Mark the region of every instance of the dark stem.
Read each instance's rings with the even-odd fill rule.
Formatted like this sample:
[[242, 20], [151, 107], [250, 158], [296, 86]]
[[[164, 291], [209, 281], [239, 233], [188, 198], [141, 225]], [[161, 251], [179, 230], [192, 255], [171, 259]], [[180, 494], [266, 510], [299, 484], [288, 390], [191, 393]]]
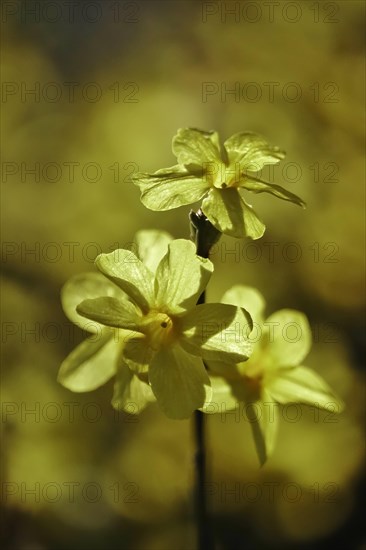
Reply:
[[[214, 546], [212, 531], [208, 519], [208, 514], [206, 484], [206, 460], [205, 437], [205, 414], [197, 410], [194, 414], [196, 449], [195, 462], [196, 472], [195, 500], [198, 534], [198, 546], [199, 550], [213, 550]], [[213, 227], [201, 210], [197, 212], [190, 211], [191, 230], [192, 230], [191, 236], [196, 245], [196, 250], [198, 255], [204, 258], [209, 258], [210, 249], [219, 240], [221, 233]], [[203, 292], [199, 298], [197, 304], [203, 304], [205, 301], [205, 292]]]
[[196, 445], [196, 452], [195, 459], [196, 473], [195, 500], [198, 536], [198, 546], [199, 550], [211, 550], [214, 548], [213, 543], [213, 538], [208, 519], [208, 515], [206, 493], [206, 474], [205, 437], [205, 415], [200, 411], [195, 411], [194, 418]]

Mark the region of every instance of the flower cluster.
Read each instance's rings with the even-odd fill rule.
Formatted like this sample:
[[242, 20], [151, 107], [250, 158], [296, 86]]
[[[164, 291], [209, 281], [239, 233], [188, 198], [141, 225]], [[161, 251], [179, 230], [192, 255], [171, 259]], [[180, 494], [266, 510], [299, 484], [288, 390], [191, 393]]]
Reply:
[[[126, 411], [133, 402], [135, 412], [140, 412], [149, 402], [156, 401], [168, 418], [188, 418], [196, 409], [212, 413], [212, 404], [221, 404], [227, 411], [243, 403], [250, 409], [261, 409], [251, 424], [260, 462], [264, 462], [273, 450], [278, 426], [278, 409], [268, 404], [302, 403], [325, 408], [331, 403], [343, 408], [341, 400], [334, 396], [324, 380], [302, 364], [311, 347], [311, 332], [306, 318], [301, 312], [286, 309], [276, 312], [264, 321], [264, 299], [254, 288], [236, 285], [224, 295], [221, 303], [198, 304], [213, 272], [212, 261], [197, 255], [204, 239], [206, 252], [222, 232], [235, 237], [261, 238], [266, 227], [243, 197], [243, 192], [268, 193], [304, 207], [302, 199], [277, 185], [268, 183], [254, 175], [267, 164], [275, 164], [284, 158], [284, 153], [256, 134], [237, 133], [220, 145], [218, 133], [184, 128], [173, 138], [173, 150], [179, 164], [152, 174], [138, 173], [133, 180], [140, 187], [142, 204], [153, 210], [166, 210], [203, 200], [199, 215], [190, 215], [198, 247], [186, 239], [173, 240], [169, 234], [161, 231], [138, 231], [134, 251], [122, 249], [96, 257], [98, 272], [76, 275], [62, 289], [62, 303], [67, 317], [91, 334], [62, 362], [58, 379], [65, 386], [75, 392], [91, 391], [115, 376], [112, 405]], [[296, 338], [287, 338], [287, 326], [295, 326]], [[254, 325], [261, 330], [257, 341], [250, 335]], [[211, 231], [200, 234], [200, 224]]]

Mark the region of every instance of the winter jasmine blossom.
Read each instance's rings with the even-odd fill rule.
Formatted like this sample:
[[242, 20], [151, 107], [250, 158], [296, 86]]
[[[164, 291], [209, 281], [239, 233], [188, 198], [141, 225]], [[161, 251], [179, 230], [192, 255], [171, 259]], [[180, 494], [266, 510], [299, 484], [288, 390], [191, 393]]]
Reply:
[[[106, 279], [107, 286], [99, 288], [76, 306], [76, 314], [99, 325], [105, 338], [113, 331], [123, 336], [117, 363], [123, 365], [118, 387], [119, 394], [124, 394], [126, 384], [130, 384], [131, 377], [135, 376], [143, 383], [148, 382], [159, 405], [167, 416], [174, 418], [186, 418], [211, 398], [210, 380], [202, 360], [235, 361], [245, 361], [251, 352], [251, 345], [246, 337], [247, 329], [251, 326], [251, 318], [243, 308], [225, 304], [204, 304], [196, 306], [198, 298], [205, 289], [214, 267], [210, 261], [196, 255], [194, 243], [182, 239], [169, 242], [167, 251], [154, 271], [136, 255], [129, 250], [121, 249], [97, 257], [96, 264], [99, 270], [98, 281]], [[104, 381], [114, 374], [114, 367], [108, 364], [102, 377]], [[68, 364], [62, 366], [62, 377], [71, 370]], [[116, 345], [110, 344], [114, 352]]]
[[245, 200], [245, 191], [257, 193], [265, 192], [304, 207], [304, 202], [297, 196], [278, 185], [265, 182], [255, 175], [267, 164], [276, 164], [286, 156], [278, 147], [270, 146], [266, 140], [257, 134], [246, 132], [234, 134], [221, 145], [217, 132], [208, 132], [191, 128], [178, 130], [171, 147], [179, 163], [169, 168], [161, 169], [152, 174], [138, 172], [134, 177], [134, 182], [141, 189], [141, 200], [146, 207], [153, 210], [167, 210], [197, 202], [203, 198], [201, 209], [216, 229], [221, 232], [238, 238], [246, 236], [255, 239], [261, 238], [265, 230], [265, 226], [253, 209]]
[[[296, 310], [284, 309], [273, 314], [264, 321], [263, 314], [265, 303], [263, 297], [254, 288], [238, 285], [225, 293], [222, 299], [223, 303], [245, 304], [250, 312], [254, 322], [254, 327], [251, 337], [254, 346], [252, 355], [247, 362], [229, 365], [221, 362], [209, 362], [213, 392], [212, 403], [224, 410], [233, 409], [244, 403], [250, 420], [258, 455], [262, 464], [272, 454], [275, 444], [279, 420], [278, 404], [301, 403], [339, 412], [343, 409], [343, 402], [334, 395], [326, 382], [316, 373], [302, 364], [311, 347], [311, 330], [304, 314]], [[208, 406], [206, 412], [212, 412], [213, 407]]]

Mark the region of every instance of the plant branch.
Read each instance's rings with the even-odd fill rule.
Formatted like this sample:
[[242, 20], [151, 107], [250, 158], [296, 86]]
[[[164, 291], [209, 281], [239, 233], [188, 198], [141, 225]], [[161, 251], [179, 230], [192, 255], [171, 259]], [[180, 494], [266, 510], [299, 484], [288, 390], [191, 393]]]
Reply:
[[[195, 457], [196, 473], [195, 502], [196, 508], [198, 535], [198, 545], [200, 550], [212, 550], [214, 546], [212, 533], [208, 519], [208, 515], [206, 493], [206, 460], [205, 437], [205, 414], [197, 410], [194, 414], [195, 433], [196, 443], [196, 453]], [[219, 239], [221, 234], [210, 222], [200, 209], [197, 213], [193, 211], [190, 212], [191, 232], [191, 238], [195, 242], [197, 254], [204, 258], [209, 258], [209, 254], [212, 247]], [[199, 297], [197, 304], [203, 304], [205, 301], [205, 291]]]

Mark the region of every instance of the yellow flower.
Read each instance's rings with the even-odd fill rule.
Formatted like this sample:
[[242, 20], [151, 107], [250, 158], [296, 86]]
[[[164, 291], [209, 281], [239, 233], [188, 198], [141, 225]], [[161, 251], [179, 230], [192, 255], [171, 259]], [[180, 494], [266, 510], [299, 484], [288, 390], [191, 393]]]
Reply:
[[266, 182], [253, 175], [268, 164], [276, 164], [286, 155], [276, 147], [270, 146], [265, 139], [254, 133], [244, 132], [233, 135], [221, 147], [217, 132], [207, 132], [196, 129], [188, 128], [179, 130], [173, 140], [172, 149], [178, 160], [178, 164], [169, 168], [159, 170], [152, 174], [138, 173], [133, 178], [135, 184], [139, 186], [141, 191], [141, 200], [146, 207], [153, 210], [167, 210], [196, 202], [204, 197], [201, 209], [218, 231], [238, 238], [246, 236], [257, 239], [263, 235], [266, 227], [243, 197], [243, 192], [248, 191], [256, 193], [267, 192], [279, 198], [303, 206], [304, 202], [297, 196], [278, 185]]
[[[259, 458], [262, 464], [273, 451], [277, 433], [279, 417], [278, 404], [301, 403], [326, 409], [341, 411], [343, 407], [342, 401], [334, 395], [325, 381], [316, 373], [302, 364], [310, 349], [312, 340], [310, 327], [304, 314], [296, 310], [284, 309], [273, 314], [264, 321], [263, 314], [265, 303], [260, 293], [253, 288], [239, 285], [226, 292], [222, 299], [223, 303], [240, 305], [245, 304], [253, 318], [254, 324], [251, 340], [254, 346], [253, 352], [248, 361], [230, 365], [220, 361], [208, 362], [213, 392], [212, 402], [222, 411], [233, 409], [244, 404], [249, 418]], [[219, 410], [207, 407], [206, 413]]]
[[[119, 392], [124, 392], [124, 382], [129, 383], [126, 371], [147, 380], [158, 403], [166, 415], [172, 418], [186, 418], [211, 398], [210, 382], [203, 360], [242, 361], [247, 359], [252, 349], [246, 337], [248, 325], [252, 326], [250, 317], [244, 309], [225, 304], [204, 304], [196, 306], [198, 298], [205, 288], [213, 270], [212, 262], [196, 255], [194, 243], [182, 239], [169, 242], [167, 251], [154, 271], [129, 250], [119, 249], [110, 254], [101, 254], [96, 260], [96, 265], [103, 275], [98, 276], [110, 281], [108, 287], [102, 288], [79, 303], [76, 308], [77, 314], [104, 327], [103, 334], [120, 331], [123, 339], [118, 359], [124, 378], [119, 380]], [[113, 374], [113, 366], [105, 364], [98, 369], [108, 371], [108, 378]], [[63, 370], [63, 376], [71, 370], [68, 364]]]

